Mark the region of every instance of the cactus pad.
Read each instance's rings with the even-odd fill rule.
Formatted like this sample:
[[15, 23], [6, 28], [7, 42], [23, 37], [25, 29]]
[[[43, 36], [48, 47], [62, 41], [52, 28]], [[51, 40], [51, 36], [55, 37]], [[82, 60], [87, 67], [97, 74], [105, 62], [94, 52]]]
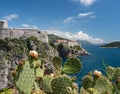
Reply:
[[80, 70], [82, 66], [82, 65], [79, 59], [75, 58], [71, 57], [73, 58], [69, 58], [65, 63], [63, 69], [62, 68], [63, 73], [70, 74], [74, 74], [80, 71]]
[[44, 91], [48, 93], [52, 93], [53, 92], [51, 87], [51, 83], [52, 79], [50, 76], [46, 75], [47, 76], [44, 76], [40, 82], [40, 88]]
[[62, 66], [62, 59], [60, 57], [56, 56], [52, 59], [53, 66], [58, 70], [60, 70], [60, 69]]
[[66, 89], [67, 87], [71, 87], [72, 83], [71, 79], [67, 76], [65, 75], [59, 75], [61, 76], [56, 76], [52, 81], [51, 86], [52, 84], [52, 89], [54, 94], [66, 94], [67, 90]]
[[112, 84], [107, 78], [103, 77], [99, 77], [96, 82], [94, 88], [94, 93], [92, 94], [113, 94], [113, 88]]
[[91, 94], [89, 93], [82, 87], [80, 90], [80, 94]]
[[88, 75], [84, 77], [83, 76], [82, 82], [83, 88], [87, 90], [88, 90], [88, 89], [93, 87], [93, 82], [94, 80], [92, 76]]
[[35, 77], [34, 73], [35, 75], [35, 69], [33, 68], [31, 68], [31, 64], [30, 63], [26, 61], [24, 65], [22, 67], [24, 68], [20, 69], [19, 68], [18, 74], [19, 72], [18, 76], [17, 76], [15, 81], [16, 85], [16, 86], [21, 93], [26, 94], [30, 94], [31, 91], [34, 83]]

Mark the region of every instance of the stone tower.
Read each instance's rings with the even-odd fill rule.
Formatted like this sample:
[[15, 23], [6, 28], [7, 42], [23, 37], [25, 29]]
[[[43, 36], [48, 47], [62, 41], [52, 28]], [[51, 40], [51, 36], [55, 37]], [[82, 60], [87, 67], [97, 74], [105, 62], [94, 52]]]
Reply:
[[0, 20], [0, 29], [8, 28], [7, 20]]

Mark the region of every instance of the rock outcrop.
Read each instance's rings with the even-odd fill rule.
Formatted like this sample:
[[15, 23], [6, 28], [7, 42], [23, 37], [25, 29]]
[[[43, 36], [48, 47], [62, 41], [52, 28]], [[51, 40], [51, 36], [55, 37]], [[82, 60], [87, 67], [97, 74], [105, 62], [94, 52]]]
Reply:
[[6, 87], [12, 86], [12, 82], [13, 78], [12, 79], [11, 71], [15, 69], [16, 67], [16, 66], [21, 59], [26, 59], [27, 61], [28, 57], [28, 54], [30, 50], [36, 50], [39, 54], [39, 58], [48, 64], [52, 62], [51, 61], [54, 56], [58, 56], [58, 52], [52, 47], [47, 43], [43, 42], [39, 40], [35, 37], [32, 36], [28, 38], [21, 37], [23, 38], [17, 39], [11, 39], [7, 38], [3, 40], [1, 38], [0, 43], [0, 72], [1, 70], [0, 75], [0, 90]]

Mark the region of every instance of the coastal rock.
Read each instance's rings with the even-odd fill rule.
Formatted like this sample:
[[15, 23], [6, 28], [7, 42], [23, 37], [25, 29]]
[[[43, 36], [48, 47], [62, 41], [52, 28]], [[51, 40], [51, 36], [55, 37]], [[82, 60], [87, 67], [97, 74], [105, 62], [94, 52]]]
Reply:
[[[58, 56], [58, 54], [57, 50], [56, 50], [47, 43], [45, 43], [39, 40], [35, 37], [31, 37], [29, 38], [25, 38], [15, 39], [11, 39], [7, 38], [3, 40], [1, 38], [0, 42], [1, 46], [0, 44], [0, 90], [1, 90], [7, 87], [12, 87], [14, 85], [13, 80], [12, 74], [11, 73], [16, 67], [16, 66], [21, 59], [25, 59], [26, 60], [28, 59], [28, 55], [29, 51], [35, 49], [38, 53], [38, 55], [41, 60], [44, 59], [43, 61], [47, 63], [48, 65], [51, 61], [51, 60], [54, 56]], [[50, 69], [51, 71], [51, 68], [47, 68]]]
[[8, 83], [8, 78], [7, 80], [8, 75], [9, 65], [7, 63], [9, 62], [6, 60], [4, 60], [6, 59], [1, 56], [0, 57], [0, 90], [3, 88], [7, 87]]

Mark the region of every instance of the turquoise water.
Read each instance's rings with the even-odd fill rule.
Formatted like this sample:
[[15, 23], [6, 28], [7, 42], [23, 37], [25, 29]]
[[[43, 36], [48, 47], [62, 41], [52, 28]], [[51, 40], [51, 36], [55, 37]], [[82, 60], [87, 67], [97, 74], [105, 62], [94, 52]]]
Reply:
[[90, 53], [91, 53], [90, 55], [82, 56], [80, 56], [78, 57], [82, 63], [82, 67], [81, 71], [77, 74], [76, 73], [77, 78], [77, 82], [79, 85], [80, 87], [81, 85], [81, 81], [82, 77], [88, 73], [90, 71], [94, 71], [96, 69], [103, 72], [101, 73], [104, 73], [104, 71], [103, 61], [108, 65], [115, 67], [120, 67], [120, 49], [118, 48], [101, 48], [98, 46], [89, 46], [85, 47], [82, 48], [84, 48]]
[[81, 80], [84, 75], [85, 75], [90, 71], [94, 71], [96, 69], [103, 72], [104, 74], [104, 67], [103, 62], [105, 62], [105, 64], [115, 67], [120, 67], [120, 49], [118, 48], [101, 48], [98, 46], [86, 46], [88, 47], [83, 47], [90, 53], [91, 53], [90, 55], [82, 56], [80, 56], [78, 57], [82, 63], [82, 69], [77, 75], [77, 79], [78, 77], [77, 82], [80, 86], [81, 84]]

